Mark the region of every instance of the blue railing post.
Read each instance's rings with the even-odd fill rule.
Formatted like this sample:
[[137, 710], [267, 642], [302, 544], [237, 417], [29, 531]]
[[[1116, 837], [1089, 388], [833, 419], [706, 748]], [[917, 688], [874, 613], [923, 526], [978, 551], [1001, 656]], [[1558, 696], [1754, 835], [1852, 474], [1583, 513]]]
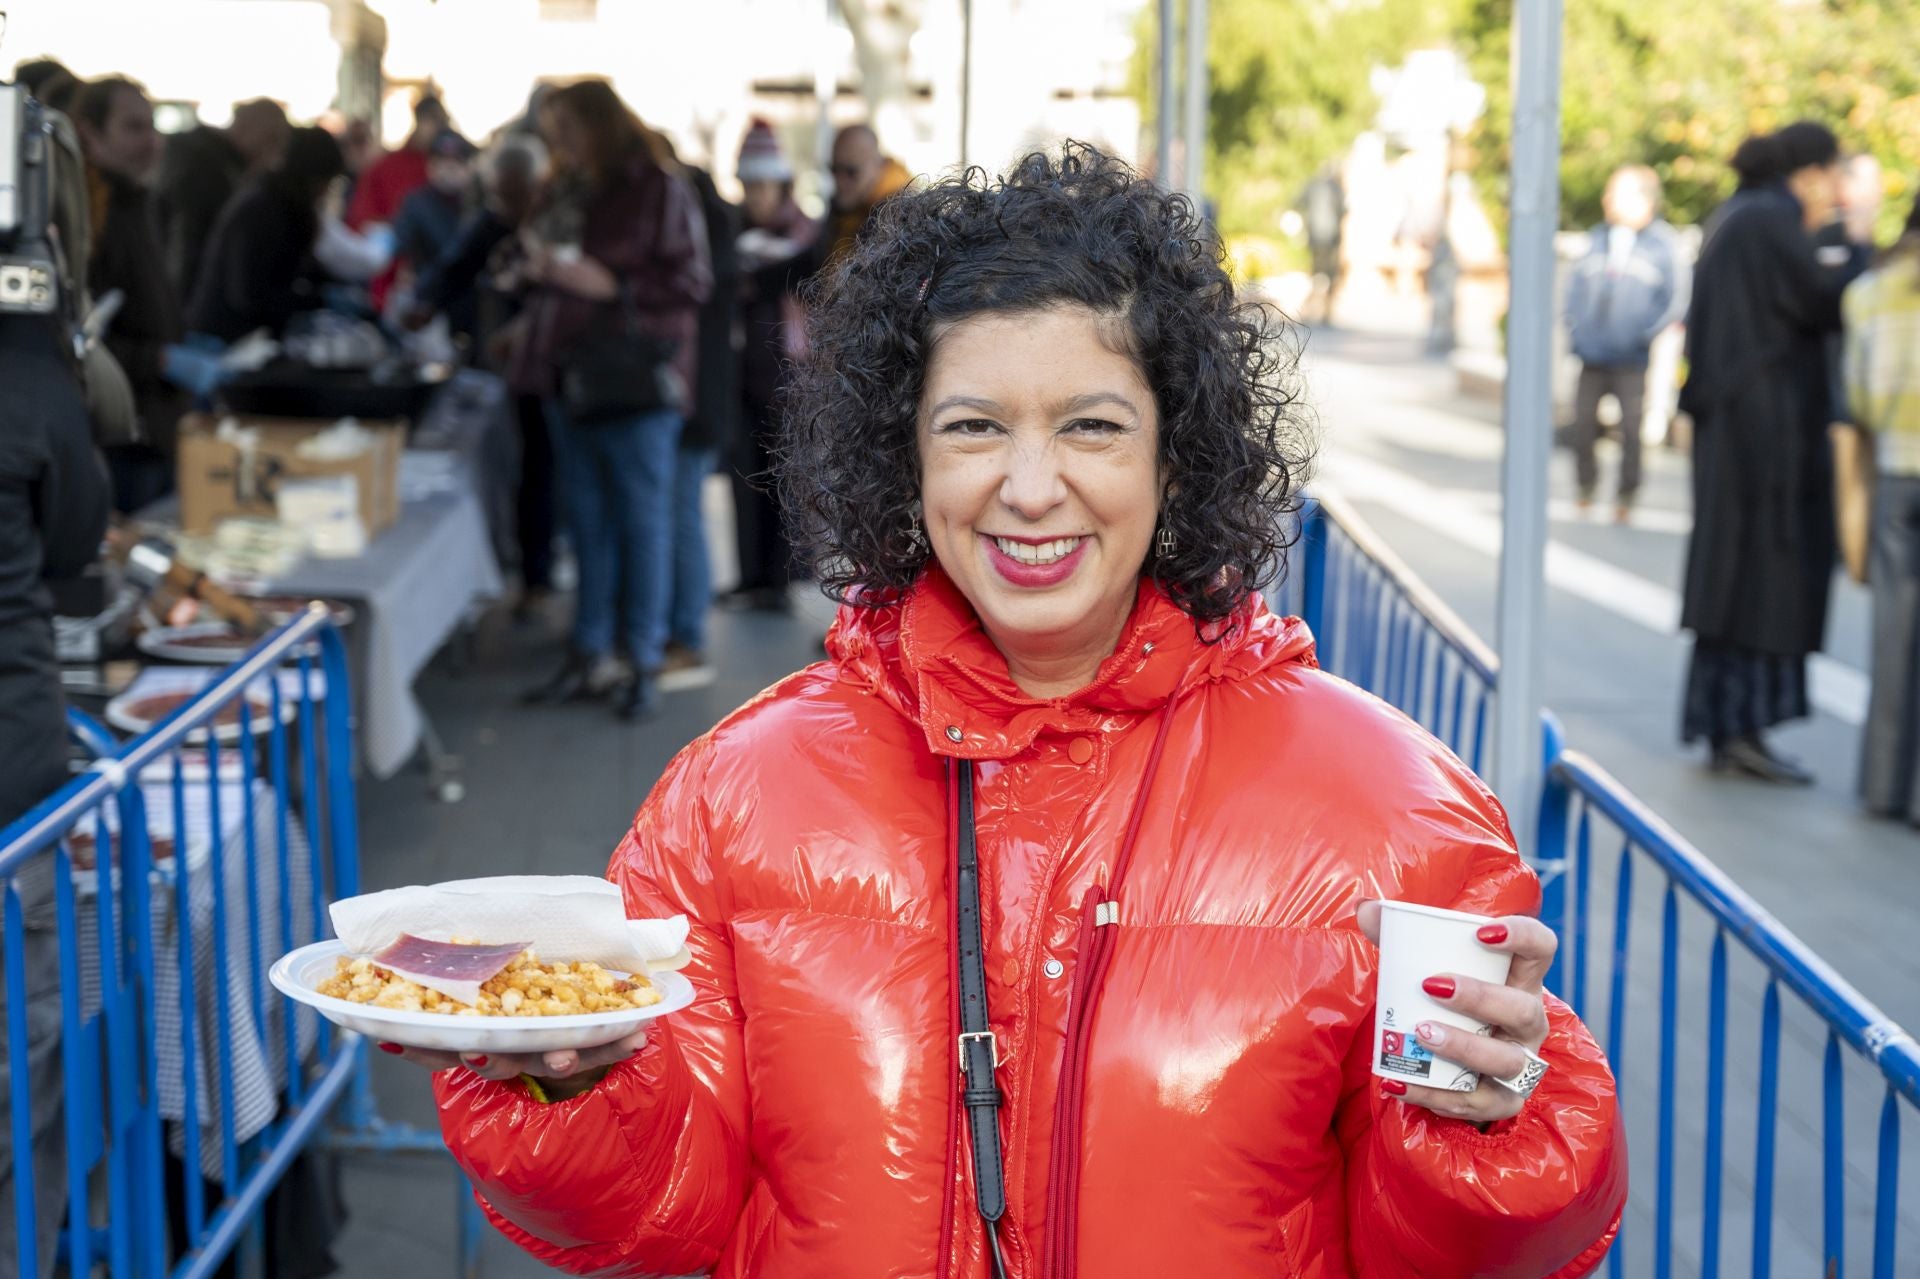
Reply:
[[1561, 941], [1545, 980], [1547, 988], [1565, 997], [1566, 948], [1569, 942], [1568, 921], [1568, 849], [1570, 790], [1554, 769], [1563, 748], [1564, 736], [1560, 723], [1550, 712], [1542, 715], [1543, 770], [1544, 788], [1538, 812], [1533, 864], [1541, 883], [1540, 918]]
[[1309, 498], [1303, 504], [1300, 515], [1301, 531], [1301, 580], [1302, 618], [1318, 642], [1325, 646], [1329, 638], [1325, 629], [1327, 598], [1327, 577], [1328, 557], [1326, 516], [1320, 504]]

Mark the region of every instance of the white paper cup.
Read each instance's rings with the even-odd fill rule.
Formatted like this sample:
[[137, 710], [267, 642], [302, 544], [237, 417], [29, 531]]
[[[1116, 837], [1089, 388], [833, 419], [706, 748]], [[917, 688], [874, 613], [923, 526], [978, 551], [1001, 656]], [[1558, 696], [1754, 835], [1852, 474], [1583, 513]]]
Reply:
[[1382, 901], [1381, 931], [1372, 1073], [1381, 1077], [1453, 1091], [1470, 1092], [1478, 1087], [1478, 1074], [1434, 1055], [1414, 1034], [1419, 1023], [1431, 1021], [1474, 1034], [1488, 1033], [1488, 1025], [1451, 1009], [1431, 998], [1421, 984], [1434, 975], [1455, 974], [1503, 985], [1508, 977], [1513, 956], [1485, 948], [1476, 938], [1477, 929], [1493, 921], [1487, 917], [1406, 902]]

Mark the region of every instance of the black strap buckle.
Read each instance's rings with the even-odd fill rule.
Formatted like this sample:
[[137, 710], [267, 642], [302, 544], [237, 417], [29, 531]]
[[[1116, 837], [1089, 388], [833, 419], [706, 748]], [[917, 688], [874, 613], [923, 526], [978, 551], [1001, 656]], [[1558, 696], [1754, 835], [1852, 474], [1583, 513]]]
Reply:
[[969, 761], [954, 761], [958, 769], [959, 811], [954, 889], [961, 1031], [957, 1043], [959, 1068], [964, 1082], [960, 1098], [967, 1113], [978, 1214], [983, 1220], [994, 1277], [998, 1279], [1006, 1274], [998, 1237], [998, 1223], [1006, 1209], [1004, 1169], [998, 1114], [1002, 1100], [994, 1073], [1001, 1063], [996, 1034], [990, 1028], [974, 810], [974, 765]]

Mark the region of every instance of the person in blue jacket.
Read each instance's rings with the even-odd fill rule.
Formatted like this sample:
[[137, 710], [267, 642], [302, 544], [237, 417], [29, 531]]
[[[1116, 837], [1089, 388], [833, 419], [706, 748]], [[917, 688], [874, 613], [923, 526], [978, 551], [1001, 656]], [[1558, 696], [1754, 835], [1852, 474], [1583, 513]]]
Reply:
[[1650, 348], [1657, 336], [1686, 313], [1690, 290], [1690, 269], [1673, 228], [1658, 216], [1661, 188], [1658, 176], [1647, 166], [1631, 165], [1613, 172], [1602, 199], [1606, 222], [1592, 231], [1588, 252], [1573, 268], [1566, 299], [1572, 349], [1581, 362], [1572, 435], [1580, 506], [1591, 507], [1600, 482], [1595, 448], [1600, 433], [1599, 410], [1602, 400], [1611, 395], [1618, 405], [1622, 457], [1617, 488], [1616, 518], [1626, 521], [1641, 482], [1641, 425]]

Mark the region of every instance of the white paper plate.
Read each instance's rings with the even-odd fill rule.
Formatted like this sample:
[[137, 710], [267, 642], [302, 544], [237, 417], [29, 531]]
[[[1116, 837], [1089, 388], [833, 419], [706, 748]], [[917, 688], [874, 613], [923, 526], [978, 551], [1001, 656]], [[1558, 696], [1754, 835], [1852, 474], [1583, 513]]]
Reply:
[[299, 948], [276, 962], [268, 973], [274, 986], [290, 998], [314, 1008], [331, 1022], [375, 1040], [424, 1049], [460, 1053], [531, 1053], [599, 1047], [622, 1039], [646, 1022], [690, 1006], [695, 991], [686, 977], [676, 971], [650, 975], [664, 999], [646, 1008], [562, 1017], [451, 1016], [384, 1009], [321, 995], [315, 988], [335, 971], [337, 959], [349, 953], [337, 938]]
[[[169, 706], [155, 716], [146, 712], [145, 705], [151, 699], [178, 695], [185, 690], [152, 689], [141, 691], [135, 687], [111, 700], [105, 708], [105, 717], [110, 724], [132, 734], [142, 734], [172, 713], [178, 706]], [[244, 698], [253, 710], [251, 730], [256, 739], [263, 738], [272, 728], [272, 713], [265, 696], [250, 692]], [[241, 737], [237, 714], [232, 721], [216, 723], [216, 736], [221, 743], [236, 742]], [[189, 733], [184, 740], [190, 743], [205, 741], [206, 730], [204, 725]], [[297, 713], [297, 706], [283, 701], [282, 717], [290, 723]], [[195, 694], [185, 693], [190, 698]]]
[[[165, 660], [195, 664], [225, 666], [241, 659], [251, 646], [251, 642], [221, 621], [143, 631], [136, 639], [137, 648], [147, 655]], [[225, 638], [227, 643], [193, 642]]]

